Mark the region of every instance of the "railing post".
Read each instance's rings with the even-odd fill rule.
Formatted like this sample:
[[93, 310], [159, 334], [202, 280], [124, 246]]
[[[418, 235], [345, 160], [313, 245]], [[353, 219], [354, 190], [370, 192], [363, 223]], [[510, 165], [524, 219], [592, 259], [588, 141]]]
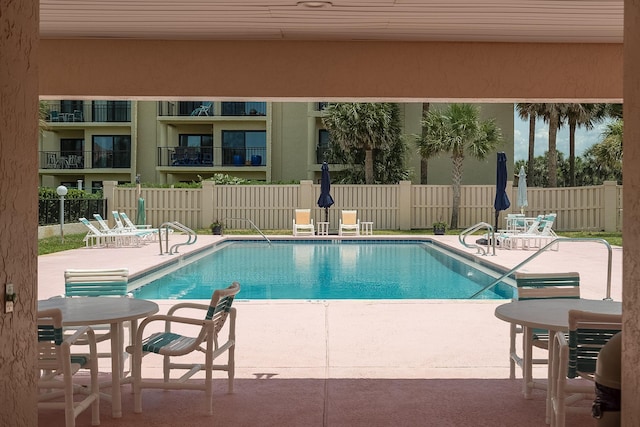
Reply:
[[603, 208], [603, 221], [604, 231], [611, 232], [615, 232], [616, 230], [618, 214], [617, 183], [616, 181], [604, 181], [603, 186], [604, 193], [603, 200], [604, 205]]
[[412, 222], [412, 206], [411, 201], [412, 185], [411, 181], [400, 181], [399, 185], [398, 202], [398, 224], [397, 224], [400, 230], [410, 230]]
[[[214, 192], [215, 182], [208, 180], [204, 180], [206, 181], [202, 181], [201, 198], [202, 214], [201, 216], [202, 224], [200, 224], [200, 228], [208, 228], [214, 221], [214, 212], [216, 204], [214, 198]], [[222, 220], [225, 218], [220, 218], [218, 219]]]

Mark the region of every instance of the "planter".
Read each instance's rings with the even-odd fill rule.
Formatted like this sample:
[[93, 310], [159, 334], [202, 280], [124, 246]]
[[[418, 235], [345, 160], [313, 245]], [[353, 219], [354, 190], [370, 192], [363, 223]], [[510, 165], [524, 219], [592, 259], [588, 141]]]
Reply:
[[212, 227], [212, 234], [215, 235], [222, 235], [223, 233], [223, 227], [220, 225]]
[[434, 234], [437, 235], [444, 235], [447, 228], [443, 227], [434, 226], [433, 229]]

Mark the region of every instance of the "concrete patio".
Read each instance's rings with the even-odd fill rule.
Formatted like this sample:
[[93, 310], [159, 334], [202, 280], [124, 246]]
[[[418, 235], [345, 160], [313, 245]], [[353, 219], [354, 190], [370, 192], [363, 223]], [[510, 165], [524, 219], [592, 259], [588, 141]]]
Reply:
[[[235, 394], [226, 394], [226, 380], [216, 381], [214, 423], [242, 426], [322, 426], [447, 425], [544, 426], [544, 391], [535, 391], [533, 399], [525, 400], [520, 393], [521, 379], [509, 380], [508, 345], [509, 325], [494, 316], [495, 307], [505, 301], [406, 300], [350, 301], [242, 301], [241, 292], [235, 305], [238, 309]], [[157, 243], [138, 248], [81, 249], [42, 256], [38, 260], [39, 300], [64, 293], [63, 271], [68, 268], [95, 268], [128, 267], [132, 275], [175, 259], [176, 255], [160, 255]], [[202, 405], [204, 394], [186, 391], [145, 391], [143, 415], [133, 413], [129, 387], [123, 387], [123, 418], [112, 419], [108, 401], [101, 404], [102, 426], [167, 425], [198, 425], [209, 422]], [[569, 242], [560, 245], [560, 250], [541, 255], [520, 270], [534, 272], [579, 271], [581, 278], [581, 293], [584, 298], [601, 299], [605, 296], [608, 251], [599, 243]], [[496, 256], [477, 257], [484, 262], [512, 268], [534, 252], [497, 250]], [[612, 298], [621, 300], [622, 248], [613, 248]], [[39, 427], [63, 425], [63, 417], [58, 413], [41, 412]], [[222, 237], [202, 235], [195, 245], [181, 248], [182, 255], [209, 245]], [[457, 250], [474, 254], [475, 250], [462, 248], [456, 236], [432, 236], [436, 240]], [[148, 357], [143, 365], [149, 374], [160, 377], [161, 359]], [[567, 415], [567, 426], [590, 425], [593, 421], [589, 415]], [[89, 413], [80, 415], [78, 425], [90, 425]], [[156, 301], [163, 313], [175, 301]], [[533, 376], [546, 378], [546, 368], [536, 368]], [[108, 372], [109, 364], [105, 363], [101, 370]], [[374, 236], [393, 239], [401, 236]], [[225, 378], [221, 372], [215, 378]]]

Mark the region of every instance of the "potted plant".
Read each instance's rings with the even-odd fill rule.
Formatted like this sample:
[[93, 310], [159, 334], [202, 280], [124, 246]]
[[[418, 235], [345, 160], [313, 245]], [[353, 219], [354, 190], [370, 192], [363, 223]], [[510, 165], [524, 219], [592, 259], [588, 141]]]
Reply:
[[447, 223], [440, 220], [433, 223], [433, 231], [435, 235], [444, 235], [447, 227]]
[[223, 226], [224, 226], [223, 222], [219, 220], [215, 220], [211, 225], [210, 227], [213, 235], [222, 235], [223, 233]]

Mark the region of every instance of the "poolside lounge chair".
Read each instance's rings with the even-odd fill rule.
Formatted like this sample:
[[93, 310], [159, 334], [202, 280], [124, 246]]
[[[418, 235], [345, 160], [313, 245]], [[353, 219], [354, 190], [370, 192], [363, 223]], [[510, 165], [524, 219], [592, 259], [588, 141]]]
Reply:
[[101, 216], [101, 215], [97, 213], [93, 214], [95, 220], [97, 221], [101, 228], [101, 231], [105, 233], [110, 233], [116, 231], [112, 229], [111, 229], [107, 223]]
[[[140, 323], [134, 344], [126, 348], [128, 352], [133, 355], [133, 376], [134, 412], [142, 413], [142, 389], [147, 388], [204, 390], [206, 397], [208, 413], [213, 415], [212, 370], [228, 371], [228, 393], [233, 392], [234, 372], [236, 308], [230, 307], [241, 286], [235, 282], [227, 288], [215, 290], [209, 304], [181, 303], [172, 306], [166, 315], [155, 315], [148, 317]], [[142, 361], [144, 355], [155, 353], [164, 356], [164, 381], [142, 378]], [[198, 363], [175, 363], [172, 358], [199, 352], [205, 353], [205, 361]], [[228, 329], [228, 340], [220, 344], [220, 333], [225, 324], [227, 318], [230, 318]], [[172, 332], [172, 327], [175, 323], [182, 330], [190, 329], [193, 333], [191, 337]], [[190, 377], [201, 370], [205, 370], [205, 381], [187, 381]], [[227, 363], [222, 365], [214, 365], [212, 361], [226, 352], [228, 353]], [[188, 370], [180, 379], [171, 378], [171, 371], [176, 370]], [[146, 329], [157, 330], [157, 323], [164, 326], [164, 331], [145, 336]], [[194, 311], [205, 313], [204, 320], [200, 316], [196, 318], [187, 316]], [[176, 314], [179, 309], [181, 315]]]
[[89, 221], [85, 218], [78, 218], [89, 230], [89, 231], [83, 240], [85, 241], [87, 247], [103, 247], [112, 245], [117, 247], [128, 246], [134, 246], [139, 247], [142, 243], [140, 233], [118, 232], [106, 233], [99, 230]]
[[[526, 273], [516, 272], [515, 277], [517, 288], [517, 300], [555, 298], [580, 298], [580, 278], [578, 272], [555, 273]], [[527, 372], [532, 373], [532, 364], [548, 364], [548, 358], [539, 359], [532, 358], [531, 365], [525, 364], [524, 355], [520, 356], [516, 349], [517, 334], [522, 333], [524, 329], [520, 326], [512, 323], [510, 327], [510, 378], [515, 379], [515, 365], [521, 366], [524, 378], [528, 377], [523, 373]], [[532, 352], [534, 347], [546, 350], [549, 348], [549, 331], [535, 328], [530, 336], [522, 336], [522, 354], [526, 351]], [[523, 386], [523, 392], [528, 398], [535, 384], [525, 384]]]
[[343, 210], [341, 213], [340, 223], [339, 224], [339, 235], [341, 236], [347, 234], [358, 236], [360, 233], [360, 221], [357, 217], [357, 210]]
[[526, 232], [522, 233], [514, 233], [500, 234], [498, 238], [503, 248], [510, 249], [538, 249], [552, 241], [558, 238], [552, 227], [558, 214], [552, 213], [553, 214], [542, 215], [538, 216], [529, 226]]
[[[38, 396], [38, 408], [49, 409], [65, 409], [65, 427], [74, 427], [76, 417], [87, 408], [91, 407], [92, 417], [92, 425], [99, 425], [99, 402], [98, 367], [96, 353], [96, 344], [93, 330], [88, 327], [78, 328], [72, 336], [63, 339], [62, 326], [62, 315], [59, 309], [37, 311], [37, 342]], [[71, 345], [83, 337], [88, 342], [90, 351], [88, 355], [76, 356], [71, 354]], [[76, 383], [73, 376], [82, 368], [90, 370], [90, 383]], [[83, 396], [75, 400], [74, 396]]]
[[[595, 394], [595, 375], [597, 358], [601, 350], [607, 342], [622, 330], [622, 315], [600, 314], [576, 310], [569, 310], [569, 331], [568, 336], [564, 333], [556, 333], [552, 352], [551, 409], [552, 413], [551, 426], [564, 427], [566, 412], [591, 412], [591, 406], [572, 406], [584, 399], [593, 401]], [[589, 381], [571, 381], [567, 380], [581, 378]]]
[[125, 212], [120, 212], [119, 215], [123, 222], [124, 222], [124, 226], [127, 230], [140, 232], [146, 235], [148, 234], [147, 238], [151, 238], [151, 240], [155, 240], [156, 237], [159, 233], [159, 229], [153, 228], [150, 224], [138, 225], [134, 224]]
[[311, 209], [295, 209], [295, 217], [293, 220], [293, 236], [304, 235], [314, 235], [315, 233], [314, 221], [311, 217]]

